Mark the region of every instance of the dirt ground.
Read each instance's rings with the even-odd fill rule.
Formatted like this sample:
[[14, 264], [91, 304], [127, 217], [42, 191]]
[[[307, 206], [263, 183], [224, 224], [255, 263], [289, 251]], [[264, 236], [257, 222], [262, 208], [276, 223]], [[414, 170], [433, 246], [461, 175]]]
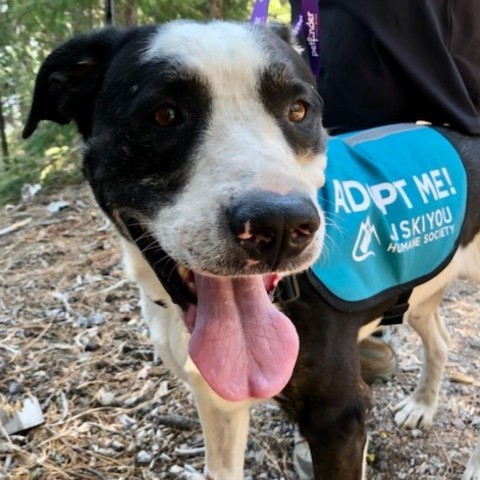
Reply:
[[[20, 405], [25, 397], [34, 395], [39, 401], [46, 421], [43, 425], [0, 440], [0, 480], [33, 480], [93, 479], [109, 480], [198, 479], [203, 467], [203, 444], [198, 422], [189, 393], [161, 364], [154, 364], [147, 330], [141, 318], [136, 288], [123, 275], [119, 250], [113, 230], [102, 216], [85, 185], [48, 195], [40, 194], [2, 210], [0, 217], [0, 409]], [[407, 327], [400, 327], [391, 340], [399, 355], [401, 371], [395, 380], [385, 385], [374, 385], [374, 407], [370, 422], [369, 479], [382, 480], [459, 479], [480, 428], [480, 339], [474, 336], [480, 331], [480, 294], [476, 287], [464, 281], [457, 281], [447, 293], [442, 312], [452, 339], [447, 374], [442, 387], [440, 405], [434, 426], [426, 430], [403, 431], [395, 426], [391, 407], [413, 389], [420, 370], [421, 351], [415, 334]], [[245, 477], [251, 479], [296, 479], [292, 466], [293, 430], [276, 406], [268, 404], [253, 409]]]

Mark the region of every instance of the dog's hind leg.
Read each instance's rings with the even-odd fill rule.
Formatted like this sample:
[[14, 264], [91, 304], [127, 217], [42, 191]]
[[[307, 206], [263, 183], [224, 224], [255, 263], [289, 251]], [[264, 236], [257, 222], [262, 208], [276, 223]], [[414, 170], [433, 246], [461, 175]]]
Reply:
[[463, 476], [461, 480], [480, 480], [480, 438], [479, 438], [475, 449], [470, 458]]
[[397, 405], [394, 410], [396, 411], [395, 422], [399, 425], [409, 428], [414, 428], [431, 425], [437, 408], [439, 392], [448, 354], [448, 335], [438, 310], [443, 294], [443, 288], [422, 303], [411, 312], [408, 317], [409, 324], [415, 329], [422, 339], [424, 357], [421, 375], [418, 385], [412, 394]]
[[208, 480], [243, 480], [244, 455], [246, 447], [249, 422], [249, 410], [251, 402], [230, 403], [220, 399], [210, 398], [203, 395], [195, 395], [196, 402], [205, 440], [206, 458], [205, 475]]

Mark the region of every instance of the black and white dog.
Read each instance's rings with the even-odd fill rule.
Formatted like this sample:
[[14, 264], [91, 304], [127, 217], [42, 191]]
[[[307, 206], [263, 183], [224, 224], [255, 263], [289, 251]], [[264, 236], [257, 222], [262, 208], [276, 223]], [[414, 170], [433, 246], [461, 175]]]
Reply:
[[[374, 329], [384, 312], [398, 301], [397, 293], [356, 314], [338, 311], [324, 301], [303, 274], [298, 274], [299, 297], [278, 309], [271, 300], [282, 277], [306, 270], [322, 252], [326, 227], [325, 216], [317, 201], [317, 192], [324, 185], [326, 132], [322, 129], [322, 104], [309, 68], [292, 46], [287, 29], [218, 22], [200, 24], [181, 20], [160, 26], [147, 26], [124, 31], [110, 29], [76, 37], [59, 47], [45, 60], [37, 79], [32, 109], [23, 136], [29, 137], [42, 119], [64, 124], [74, 120], [85, 141], [84, 171], [98, 202], [120, 232], [127, 270], [140, 286], [142, 306], [157, 354], [192, 390], [200, 416], [206, 443], [206, 477], [212, 480], [241, 480], [251, 404], [274, 395], [298, 424], [311, 449], [316, 479], [359, 480], [365, 476], [364, 459], [367, 438], [365, 424], [369, 406], [369, 391], [360, 378], [357, 340]], [[424, 340], [426, 362], [418, 388], [398, 409], [397, 422], [411, 426], [431, 423], [447, 355], [447, 336], [437, 311], [445, 285], [457, 273], [480, 278], [480, 140], [443, 129], [443, 133], [462, 154], [468, 177], [468, 205], [458, 249], [451, 263], [435, 277], [412, 291], [408, 319]], [[463, 478], [480, 479], [480, 446], [476, 447]]]

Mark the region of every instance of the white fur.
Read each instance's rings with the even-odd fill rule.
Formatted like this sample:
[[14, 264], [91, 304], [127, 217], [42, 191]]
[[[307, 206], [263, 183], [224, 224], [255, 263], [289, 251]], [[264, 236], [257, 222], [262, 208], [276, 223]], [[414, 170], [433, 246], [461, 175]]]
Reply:
[[142, 58], [147, 61], [166, 57], [178, 61], [179, 65], [190, 67], [201, 73], [218, 91], [223, 92], [226, 98], [230, 97], [229, 88], [230, 82], [236, 82], [235, 77], [240, 74], [240, 83], [244, 85], [246, 94], [258, 77], [258, 73], [266, 64], [267, 59], [264, 51], [259, 46], [259, 41], [248, 25], [219, 22], [204, 24], [187, 21], [179, 22], [177, 21], [160, 26], [156, 34], [151, 40]]
[[410, 428], [416, 428], [431, 425], [437, 408], [439, 392], [448, 354], [448, 335], [438, 312], [438, 306], [441, 301], [441, 291], [435, 294], [428, 300], [412, 311], [408, 316], [409, 323], [415, 329], [422, 339], [424, 348], [424, 361], [421, 376], [418, 385], [412, 394], [397, 405], [395, 409], [396, 413], [395, 420], [397, 424]]
[[363, 456], [362, 469], [361, 480], [366, 480], [367, 466], [367, 457], [368, 451], [369, 437], [367, 436], [363, 452]]

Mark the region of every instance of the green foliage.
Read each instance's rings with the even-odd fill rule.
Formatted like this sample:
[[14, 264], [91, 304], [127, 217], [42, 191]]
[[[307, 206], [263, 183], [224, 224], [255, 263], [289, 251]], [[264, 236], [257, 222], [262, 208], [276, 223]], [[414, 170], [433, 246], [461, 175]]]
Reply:
[[44, 121], [41, 125], [41, 131], [38, 135], [34, 135], [29, 141], [12, 142], [14, 146], [11, 153], [8, 164], [5, 168], [5, 174], [0, 176], [0, 203], [15, 202], [19, 197], [23, 184], [40, 184], [45, 188], [60, 187], [78, 183], [82, 180], [81, 165], [81, 147], [77, 139], [77, 135], [73, 125], [64, 127]]
[[[8, 159], [0, 154], [0, 204], [18, 199], [21, 188], [25, 183], [39, 183], [45, 186], [60, 186], [81, 180], [80, 165], [80, 146], [73, 126], [62, 127], [43, 121], [38, 131], [27, 141], [21, 140], [21, 131], [29, 109], [36, 73], [41, 63], [51, 50], [67, 38], [77, 33], [103, 27], [105, 16], [105, 0], [0, 0], [0, 98], [4, 119], [9, 151]], [[176, 2], [169, 0], [114, 0], [116, 25], [121, 26], [133, 23], [159, 23], [178, 18], [204, 19], [208, 17], [211, 0], [185, 0]], [[248, 20], [254, 0], [223, 0], [224, 18], [236, 20]], [[286, 0], [271, 0], [270, 17], [275, 20], [289, 22], [289, 8]]]
[[[32, 95], [35, 76], [41, 62], [51, 50], [65, 39], [78, 32], [102, 26], [103, 12], [98, 1], [86, 0], [0, 0], [0, 99], [2, 103], [6, 126], [6, 132], [10, 155], [0, 160], [0, 204], [17, 200], [22, 186], [26, 183], [39, 183], [46, 187], [66, 184], [80, 179], [79, 158], [78, 148], [70, 147], [75, 143], [76, 135], [73, 127], [63, 128], [46, 122], [42, 123], [39, 132], [26, 142], [21, 139], [22, 122], [27, 117]], [[50, 147], [62, 147], [62, 155], [55, 155]]]

